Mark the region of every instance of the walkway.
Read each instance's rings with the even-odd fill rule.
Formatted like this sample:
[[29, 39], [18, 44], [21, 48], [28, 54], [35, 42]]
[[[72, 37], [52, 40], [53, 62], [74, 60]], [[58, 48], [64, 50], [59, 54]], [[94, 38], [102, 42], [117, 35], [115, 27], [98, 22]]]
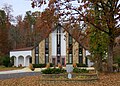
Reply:
[[36, 72], [32, 71], [28, 68], [25, 68], [17, 70], [5, 71], [0, 71], [0, 80], [3, 79], [17, 78], [28, 76], [33, 76], [40, 75], [41, 74], [40, 70], [36, 70]]

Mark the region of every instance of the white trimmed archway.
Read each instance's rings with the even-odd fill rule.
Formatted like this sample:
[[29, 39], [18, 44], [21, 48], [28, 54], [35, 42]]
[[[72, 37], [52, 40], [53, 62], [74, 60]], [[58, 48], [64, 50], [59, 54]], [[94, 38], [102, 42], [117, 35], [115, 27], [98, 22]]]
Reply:
[[16, 56], [12, 56], [10, 60], [12, 64], [12, 65], [16, 65]]
[[14, 66], [18, 67], [20, 64], [24, 67], [27, 66], [29, 66], [30, 62], [30, 58], [32, 58], [32, 50], [25, 50], [23, 51], [10, 51], [10, 57], [13, 57], [14, 55]]
[[22, 56], [19, 56], [18, 59], [18, 66], [21, 66], [19, 65], [24, 66], [25, 66], [24, 63], [24, 59], [26, 59]]
[[26, 55], [26, 59], [25, 63], [26, 61], [25, 65], [28, 66], [30, 66], [28, 65], [33, 62], [31, 61], [32, 59], [32, 58], [29, 54], [27, 57]]

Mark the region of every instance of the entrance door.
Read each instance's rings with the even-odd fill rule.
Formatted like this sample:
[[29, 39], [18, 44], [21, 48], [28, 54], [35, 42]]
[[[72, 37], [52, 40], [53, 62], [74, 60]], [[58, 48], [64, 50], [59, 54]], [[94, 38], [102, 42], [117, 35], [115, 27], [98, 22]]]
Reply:
[[57, 59], [53, 58], [52, 57], [52, 61], [53, 65], [56, 65], [56, 61], [55, 60]]

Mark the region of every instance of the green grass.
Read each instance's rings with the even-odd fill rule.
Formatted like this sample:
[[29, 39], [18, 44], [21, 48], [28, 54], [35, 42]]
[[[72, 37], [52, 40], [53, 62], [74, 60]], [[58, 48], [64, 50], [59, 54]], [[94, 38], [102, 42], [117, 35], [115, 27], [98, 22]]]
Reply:
[[0, 71], [4, 71], [13, 70], [21, 69], [23, 68], [17, 67], [8, 67], [0, 66]]

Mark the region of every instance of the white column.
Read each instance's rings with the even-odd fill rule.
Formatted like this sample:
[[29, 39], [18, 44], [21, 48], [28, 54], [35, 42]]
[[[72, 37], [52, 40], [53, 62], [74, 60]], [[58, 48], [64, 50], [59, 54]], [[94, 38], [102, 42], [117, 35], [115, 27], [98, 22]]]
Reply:
[[24, 66], [26, 66], [26, 57], [24, 57]]
[[85, 59], [86, 55], [86, 51], [83, 47], [83, 64], [85, 64]]
[[14, 66], [18, 67], [18, 57], [16, 57], [16, 65]]
[[57, 43], [56, 45], [57, 41], [56, 43], [57, 39], [56, 40], [57, 36], [56, 38], [56, 32], [53, 32], [52, 35], [52, 42], [51, 40], [52, 44], [52, 50], [51, 48], [52, 52], [52, 56], [56, 56], [57, 53], [57, 49], [56, 51], [57, 47]]

